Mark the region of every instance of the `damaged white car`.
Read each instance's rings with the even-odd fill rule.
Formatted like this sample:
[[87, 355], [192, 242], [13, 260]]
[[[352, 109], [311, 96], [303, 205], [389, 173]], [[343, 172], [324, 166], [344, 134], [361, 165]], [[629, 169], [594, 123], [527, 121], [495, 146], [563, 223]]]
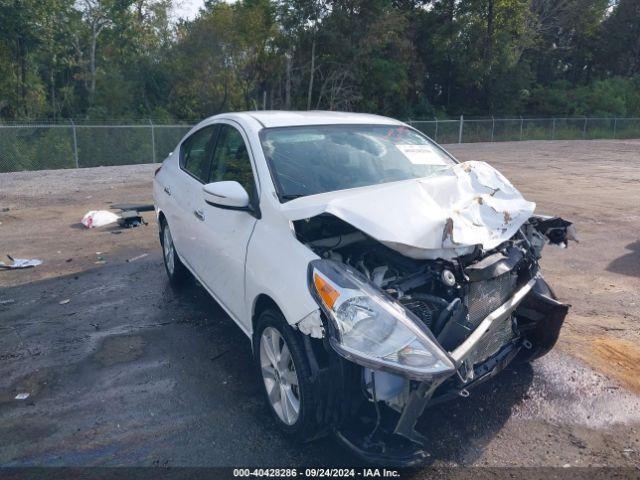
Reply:
[[173, 285], [178, 285], [190, 271], [251, 340], [267, 403], [283, 432], [306, 440], [333, 431], [346, 445], [369, 460], [406, 466], [423, 461], [425, 440], [413, 427], [429, 405], [457, 396], [467, 396], [473, 387], [496, 374], [515, 358], [525, 362], [547, 353], [556, 341], [569, 306], [559, 302], [539, 272], [538, 260], [546, 242], [564, 246], [575, 237], [572, 224], [560, 218], [534, 215], [535, 204], [526, 200], [503, 175], [484, 162], [459, 162], [423, 134], [397, 120], [371, 115], [329, 112], [249, 112], [217, 115], [193, 127], [155, 174], [154, 195], [166, 270]]

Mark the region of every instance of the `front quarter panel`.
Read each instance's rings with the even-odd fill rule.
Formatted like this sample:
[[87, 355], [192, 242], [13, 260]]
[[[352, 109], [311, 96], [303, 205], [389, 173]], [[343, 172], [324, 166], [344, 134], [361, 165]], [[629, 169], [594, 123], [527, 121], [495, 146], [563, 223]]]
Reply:
[[251, 316], [253, 317], [256, 301], [260, 294], [266, 294], [274, 300], [282, 312], [288, 323], [292, 325], [297, 323], [312, 312], [318, 310], [318, 306], [309, 291], [307, 283], [307, 269], [310, 261], [319, 257], [296, 239], [288, 221], [282, 218], [270, 221], [258, 221], [247, 252], [246, 277], [247, 300], [251, 308]]

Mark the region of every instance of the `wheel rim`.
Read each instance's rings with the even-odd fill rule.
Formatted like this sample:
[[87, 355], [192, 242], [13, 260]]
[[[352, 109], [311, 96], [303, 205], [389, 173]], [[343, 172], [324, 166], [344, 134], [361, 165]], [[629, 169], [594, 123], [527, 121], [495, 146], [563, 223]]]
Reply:
[[175, 263], [174, 265], [175, 250], [173, 245], [172, 238], [168, 225], [165, 224], [163, 231], [163, 248], [164, 258], [167, 269], [171, 275], [174, 273]]
[[288, 425], [293, 425], [299, 417], [300, 405], [300, 397], [298, 377], [289, 348], [284, 338], [277, 329], [268, 326], [262, 333], [260, 343], [260, 358], [261, 372], [267, 393], [269, 402], [281, 421]]

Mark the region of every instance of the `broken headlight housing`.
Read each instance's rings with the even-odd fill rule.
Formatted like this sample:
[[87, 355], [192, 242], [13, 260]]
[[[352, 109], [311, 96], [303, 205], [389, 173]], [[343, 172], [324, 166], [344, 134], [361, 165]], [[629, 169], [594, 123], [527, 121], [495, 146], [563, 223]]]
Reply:
[[376, 287], [358, 272], [341, 263], [325, 259], [311, 261], [309, 265], [309, 289], [328, 319], [328, 337], [331, 345], [342, 356], [361, 365], [376, 369], [393, 371], [418, 380], [428, 380], [438, 376], [450, 374], [455, 368], [447, 354], [439, 347], [431, 334], [413, 314]]

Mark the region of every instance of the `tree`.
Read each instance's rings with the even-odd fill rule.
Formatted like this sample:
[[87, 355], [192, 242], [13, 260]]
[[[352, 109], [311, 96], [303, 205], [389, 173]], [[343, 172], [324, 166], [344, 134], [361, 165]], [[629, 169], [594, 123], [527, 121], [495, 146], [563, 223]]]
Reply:
[[359, 110], [411, 118], [468, 114], [474, 115], [509, 114], [640, 114], [638, 87], [640, 75], [640, 2], [634, 0], [545, 0], [239, 0], [235, 2], [208, 0], [195, 19], [177, 23], [170, 18], [174, 0], [0, 0], [0, 119], [77, 117], [90, 119], [151, 117], [195, 120], [220, 111], [263, 108]]
[[602, 75], [616, 75], [629, 76], [640, 75], [640, 2], [636, 0], [619, 0], [611, 13], [604, 21], [601, 29], [597, 38], [597, 68]]

